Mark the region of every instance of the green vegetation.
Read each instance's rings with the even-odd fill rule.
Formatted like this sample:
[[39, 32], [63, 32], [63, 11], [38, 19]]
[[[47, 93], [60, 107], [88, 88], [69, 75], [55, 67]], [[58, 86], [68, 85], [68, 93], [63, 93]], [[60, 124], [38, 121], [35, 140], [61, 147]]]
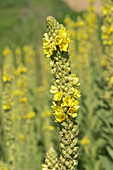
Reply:
[[78, 12], [77, 14], [76, 12], [71, 10], [65, 3], [60, 0], [33, 0], [7, 0], [5, 1], [0, 1], [0, 48], [1, 46], [0, 51], [3, 50], [4, 46], [8, 46], [12, 47], [17, 46], [22, 46], [25, 44], [35, 44], [36, 49], [38, 46], [38, 44], [42, 43], [42, 38], [46, 28], [45, 27], [44, 22], [46, 18], [46, 16], [50, 15], [54, 16], [59, 19], [60, 22], [62, 22], [66, 14], [69, 14], [72, 18], [76, 19], [76, 16], [78, 16]]

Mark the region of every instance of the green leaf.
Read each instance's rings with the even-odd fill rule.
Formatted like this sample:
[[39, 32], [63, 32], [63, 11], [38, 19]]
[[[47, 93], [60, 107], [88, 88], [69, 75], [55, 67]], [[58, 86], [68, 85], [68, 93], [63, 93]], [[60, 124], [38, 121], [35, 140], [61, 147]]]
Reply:
[[113, 170], [113, 162], [107, 157], [103, 156], [99, 156], [99, 157], [104, 169], [107, 170]]
[[108, 152], [112, 159], [113, 159], [113, 149], [108, 146], [106, 147]]

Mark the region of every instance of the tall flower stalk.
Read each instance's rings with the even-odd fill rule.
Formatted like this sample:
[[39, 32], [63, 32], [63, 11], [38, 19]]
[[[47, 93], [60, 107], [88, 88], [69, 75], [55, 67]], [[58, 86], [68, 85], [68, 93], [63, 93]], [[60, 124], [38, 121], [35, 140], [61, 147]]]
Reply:
[[[76, 120], [77, 116], [77, 110], [80, 108], [78, 99], [80, 96], [80, 92], [78, 89], [79, 83], [79, 79], [74, 72], [72, 75], [71, 71], [69, 57], [68, 51], [69, 45], [71, 42], [69, 35], [64, 26], [56, 21], [54, 17], [48, 16], [47, 19], [47, 33], [44, 34], [45, 38], [43, 40], [43, 46], [45, 55], [50, 61], [50, 65], [52, 69], [51, 72], [52, 73], [54, 77], [54, 81], [53, 85], [51, 85], [50, 93], [54, 94], [54, 97], [52, 103], [53, 113], [55, 116], [55, 122], [57, 123], [59, 131], [60, 147], [60, 155], [58, 164], [55, 164], [54, 168], [57, 169], [72, 169], [76, 167], [78, 163], [78, 148], [77, 144], [78, 140], [77, 136], [78, 132], [78, 125]], [[51, 162], [51, 166], [50, 163], [48, 159], [46, 159], [46, 166], [47, 168], [51, 168], [53, 166]]]

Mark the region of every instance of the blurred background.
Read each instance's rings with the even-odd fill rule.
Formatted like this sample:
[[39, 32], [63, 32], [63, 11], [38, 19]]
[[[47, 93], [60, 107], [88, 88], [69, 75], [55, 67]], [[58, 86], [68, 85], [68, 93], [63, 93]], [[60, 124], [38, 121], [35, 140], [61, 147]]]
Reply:
[[53, 83], [53, 78], [51, 74], [51, 69], [49, 65], [49, 61], [45, 58], [43, 50], [43, 42], [42, 40], [46, 31], [46, 16], [54, 16], [58, 22], [64, 24], [64, 25], [69, 33], [72, 41], [69, 50], [72, 72], [76, 73], [79, 78], [81, 94], [80, 107], [77, 120], [79, 127], [78, 144], [79, 148], [78, 169], [81, 170], [113, 170], [113, 4], [112, 0], [4, 0], [0, 0], [0, 85], [0, 170], [39, 170], [45, 161], [46, 153], [49, 147], [53, 145], [58, 155], [60, 154], [57, 127], [52, 113], [51, 104], [53, 96], [49, 93], [50, 87]]

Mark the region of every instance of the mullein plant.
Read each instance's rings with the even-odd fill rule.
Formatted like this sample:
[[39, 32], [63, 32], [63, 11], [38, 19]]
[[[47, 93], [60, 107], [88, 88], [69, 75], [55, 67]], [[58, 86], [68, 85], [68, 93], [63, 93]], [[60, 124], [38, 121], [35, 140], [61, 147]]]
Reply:
[[[101, 96], [101, 98], [103, 102], [103, 108], [102, 106], [100, 112], [99, 116], [103, 123], [102, 128], [102, 136], [105, 141], [104, 152], [102, 156], [100, 158], [102, 162], [103, 167], [107, 170], [108, 168], [109, 170], [113, 169], [113, 144], [112, 140], [113, 132], [113, 118], [112, 120], [113, 114], [113, 2], [110, 0], [106, 1], [106, 0], [103, 3], [102, 9], [103, 23], [102, 28], [101, 26], [102, 34], [102, 42], [103, 44], [105, 57], [104, 58], [103, 73], [104, 82], [103, 80], [104, 90], [104, 94], [103, 99]], [[103, 118], [102, 113], [104, 113], [104, 117]], [[106, 166], [107, 163], [110, 166]], [[106, 111], [104, 110], [102, 109], [106, 109]], [[106, 156], [107, 154], [107, 158]]]
[[2, 106], [2, 72], [0, 68], [0, 140], [1, 138], [0, 143], [0, 151], [1, 149], [0, 155], [0, 159], [2, 159], [3, 155], [3, 131], [2, 118], [2, 108], [1, 110]]
[[[48, 151], [45, 161], [46, 163], [43, 167], [43, 168], [50, 169], [75, 169], [78, 163], [78, 148], [77, 144], [78, 140], [77, 136], [78, 134], [78, 126], [76, 118], [77, 118], [77, 110], [80, 108], [78, 99], [80, 96], [80, 92], [78, 89], [79, 83], [79, 79], [74, 72], [72, 75], [71, 71], [69, 57], [68, 51], [69, 45], [71, 42], [69, 35], [64, 26], [56, 21], [54, 17], [48, 16], [46, 21], [47, 27], [47, 33], [44, 34], [45, 38], [43, 40], [43, 44], [44, 52], [46, 57], [49, 58], [51, 68], [52, 68], [51, 72], [53, 75], [55, 80], [54, 81], [53, 85], [51, 85], [50, 93], [54, 94], [53, 102], [52, 103], [53, 113], [55, 117], [55, 122], [57, 123], [59, 131], [60, 147], [60, 154], [59, 161], [57, 160], [55, 152]], [[54, 160], [49, 158], [52, 158], [52, 154], [54, 159]]]
[[15, 134], [14, 123], [12, 119], [15, 113], [13, 111], [13, 104], [12, 93], [13, 75], [13, 66], [12, 68], [13, 62], [13, 55], [11, 50], [7, 47], [6, 47], [3, 52], [4, 58], [3, 72], [2, 79], [3, 83], [2, 92], [3, 90], [2, 97], [2, 111], [3, 129], [4, 129], [3, 131], [4, 153], [3, 159], [7, 162], [9, 169], [15, 170], [15, 162], [16, 164], [15, 157]]
[[[21, 153], [20, 158], [21, 156], [20, 163], [20, 167], [25, 169], [32, 168], [30, 169], [37, 167], [36, 161], [37, 159], [37, 155], [36, 157], [37, 151], [37, 147], [36, 149], [37, 142], [34, 129], [34, 123], [35, 113], [31, 104], [30, 103], [28, 91], [34, 84], [33, 85], [29, 84], [29, 80], [33, 78], [32, 76], [35, 76], [35, 74], [32, 74], [31, 69], [26, 69], [30, 67], [26, 63], [26, 67], [22, 62], [21, 53], [21, 49], [19, 53], [19, 49], [14, 52], [16, 52], [17, 64], [17, 68], [15, 72], [15, 73], [17, 76], [17, 88], [19, 92], [19, 99], [18, 104], [20, 108], [19, 109], [20, 114], [21, 118], [21, 125], [19, 138], [20, 140], [20, 151]], [[33, 52], [32, 54], [33, 51], [31, 51], [30, 47], [26, 46], [26, 47], [29, 51], [29, 54], [25, 54], [27, 55], [25, 59], [28, 61], [30, 55], [32, 56]], [[33, 164], [29, 164], [29, 163], [32, 158], [33, 160]], [[32, 61], [31, 63], [31, 67], [32, 67]], [[32, 83], [34, 83], [33, 80]]]
[[26, 65], [27, 73], [27, 79], [28, 89], [28, 93], [30, 101], [30, 102], [35, 109], [37, 105], [37, 102], [36, 104], [37, 98], [35, 97], [38, 97], [34, 94], [36, 94], [37, 83], [36, 68], [36, 63], [35, 65], [36, 61], [36, 53], [32, 46], [29, 46], [27, 45], [23, 47], [24, 61], [25, 67]]
[[[95, 93], [95, 89], [97, 78], [97, 74], [99, 75], [100, 68], [99, 67], [100, 60], [102, 53], [102, 49], [99, 41], [97, 29], [98, 29], [98, 22], [96, 12], [94, 5], [94, 1], [93, 0], [89, 0], [89, 6], [88, 11], [84, 14], [83, 18], [86, 26], [85, 27], [87, 38], [87, 43], [86, 41], [87, 47], [89, 43], [89, 48], [87, 54], [86, 52], [88, 59], [88, 64], [87, 77], [87, 81], [85, 81], [87, 85], [86, 86], [87, 92], [84, 94], [87, 96], [84, 102], [84, 98], [83, 101], [86, 105], [87, 113], [87, 115], [85, 115], [80, 123], [81, 134], [84, 133], [84, 136], [82, 140], [81, 139], [81, 144], [82, 144], [86, 155], [82, 157], [85, 163], [83, 165], [85, 169], [101, 169], [101, 162], [99, 159], [99, 154], [101, 153], [104, 142], [100, 137], [101, 122], [98, 117], [96, 110], [97, 104], [98, 106], [98, 101], [97, 97]], [[88, 128], [84, 129], [83, 124]], [[85, 144], [84, 145], [84, 140], [87, 143]], [[84, 113], [82, 109], [82, 115]], [[88, 161], [89, 163], [89, 164], [87, 163]], [[90, 126], [90, 130], [89, 128]]]

